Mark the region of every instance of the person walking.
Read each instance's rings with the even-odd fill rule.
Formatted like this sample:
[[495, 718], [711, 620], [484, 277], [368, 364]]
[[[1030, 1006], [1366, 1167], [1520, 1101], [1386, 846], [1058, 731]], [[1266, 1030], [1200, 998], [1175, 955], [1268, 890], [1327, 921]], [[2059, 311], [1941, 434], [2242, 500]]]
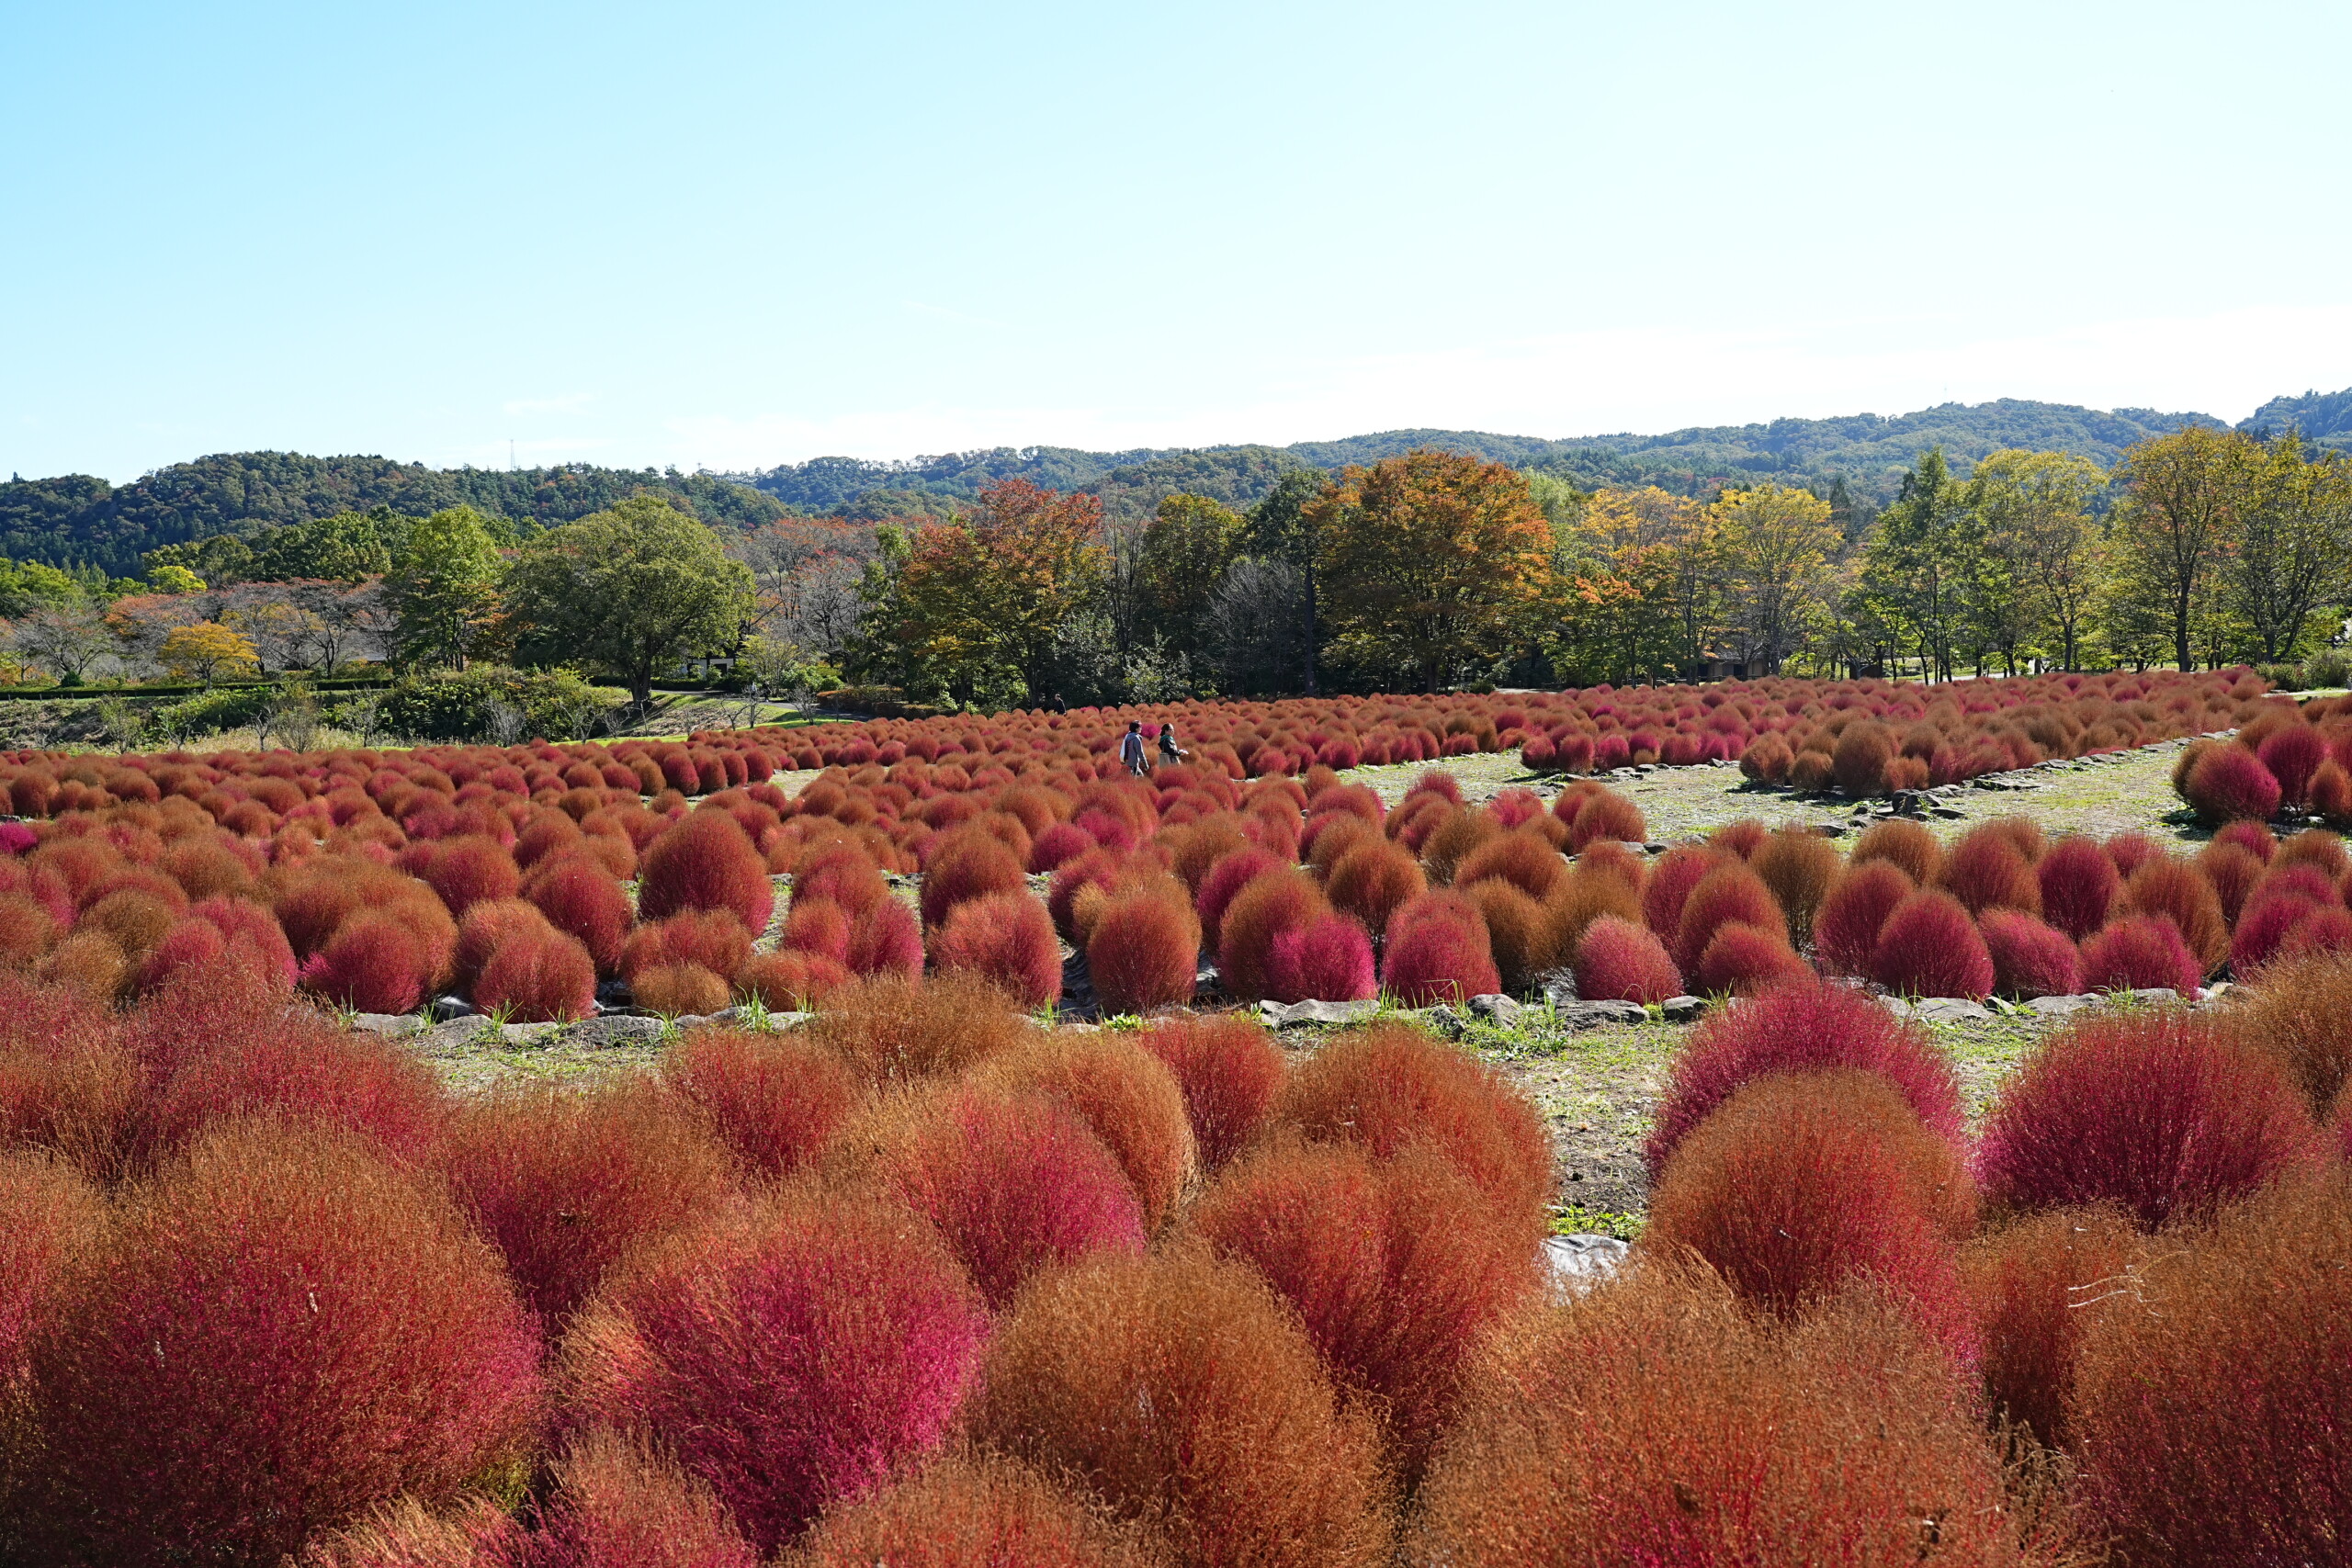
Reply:
[[1178, 746], [1174, 734], [1172, 723], [1163, 723], [1159, 739], [1159, 748], [1162, 762], [1170, 764], [1182, 762], [1188, 755]]
[[1149, 764], [1141, 733], [1139, 721], [1130, 720], [1127, 731], [1121, 743], [1119, 756], [1130, 773], [1140, 776], [1149, 772]]

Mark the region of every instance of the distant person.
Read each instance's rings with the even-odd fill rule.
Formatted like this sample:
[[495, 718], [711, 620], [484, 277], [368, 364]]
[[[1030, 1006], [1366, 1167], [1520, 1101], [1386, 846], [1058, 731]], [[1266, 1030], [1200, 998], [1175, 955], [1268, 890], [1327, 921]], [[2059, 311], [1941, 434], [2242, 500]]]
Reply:
[[1067, 715], [1069, 708], [1066, 697], [1057, 692], [1053, 698], [1053, 708], [1057, 714]]
[[1181, 750], [1176, 741], [1172, 723], [1163, 725], [1159, 739], [1159, 746], [1161, 761], [1167, 763], [1180, 763], [1189, 755]]
[[1120, 759], [1132, 775], [1142, 775], [1150, 771], [1139, 721], [1131, 720], [1120, 748]]

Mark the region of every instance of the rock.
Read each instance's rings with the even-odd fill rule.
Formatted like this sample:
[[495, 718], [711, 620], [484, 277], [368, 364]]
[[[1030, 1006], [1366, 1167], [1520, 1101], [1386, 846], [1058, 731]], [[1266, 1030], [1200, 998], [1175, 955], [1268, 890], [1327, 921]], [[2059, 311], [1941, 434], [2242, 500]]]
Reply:
[[1910, 1016], [1920, 1021], [1941, 1022], [1988, 1020], [1994, 1015], [1984, 1005], [1967, 998], [1937, 998], [1924, 999], [1911, 1007]]
[[354, 1030], [396, 1038], [413, 1035], [420, 1032], [427, 1027], [426, 1021], [416, 1015], [404, 1014], [399, 1015], [368, 1012], [362, 1012], [352, 1016], [351, 1026]]
[[1849, 831], [1847, 825], [1840, 823], [1830, 823], [1823, 825], [1816, 829], [1823, 837], [1833, 839], [1843, 837]]
[[1910, 1019], [1913, 1015], [1913, 1008], [1910, 1002], [1900, 997], [1889, 995], [1876, 998], [1879, 1004], [1899, 1019]]
[[[781, 1032], [803, 1025], [814, 1016], [813, 1012], [769, 1010], [761, 1015], [764, 1020], [763, 1027], [770, 1032]], [[710, 1022], [743, 1028], [755, 1027], [750, 1011], [740, 1005], [726, 1009], [710, 1016]]]
[[1700, 997], [1685, 995], [1668, 998], [1660, 1004], [1662, 1017], [1668, 1023], [1689, 1023], [1696, 1021], [1707, 1012], [1707, 1002]]
[[1647, 1011], [1640, 1004], [1620, 1000], [1585, 1000], [1572, 1002], [1556, 1008], [1555, 1017], [1558, 1027], [1572, 1031], [1584, 1031], [1613, 1023], [1640, 1023], [1647, 1021]]
[[1484, 994], [1471, 998], [1468, 1005], [1472, 1015], [1485, 1018], [1499, 1028], [1508, 1029], [1515, 1027], [1520, 1022], [1522, 1011], [1521, 1005], [1512, 998], [1499, 994]]
[[1914, 816], [1919, 815], [1922, 809], [1921, 797], [1917, 792], [1905, 789], [1894, 792], [1891, 797], [1892, 811], [1896, 815]]
[[1440, 1004], [1430, 1010], [1428, 1021], [1430, 1028], [1450, 1039], [1459, 1040], [1465, 1032], [1466, 1021], [1449, 1005]]
[[633, 1004], [633, 993], [627, 980], [616, 978], [600, 982], [595, 989], [595, 999], [601, 1009], [607, 1010], [628, 1008]]
[[499, 1034], [504, 1043], [511, 1045], [543, 1045], [551, 1043], [550, 1038], [565, 1026], [554, 1022], [509, 1023], [499, 1028]]
[[1640, 848], [1645, 855], [1654, 856], [1663, 855], [1669, 847], [1666, 842], [1655, 840], [1641, 843]]
[[689, 1030], [708, 1027], [718, 1021], [711, 1015], [676, 1015], [671, 1021], [681, 1033]]
[[2072, 994], [2032, 998], [2019, 1004], [2020, 1010], [2045, 1017], [2061, 1017], [2098, 1006], [2101, 998], [2098, 994]]
[[433, 1019], [437, 1021], [481, 1015], [479, 1010], [463, 998], [451, 995], [439, 998], [431, 1004], [429, 1010]]
[[572, 1026], [570, 1038], [571, 1043], [586, 1049], [601, 1049], [629, 1045], [650, 1044], [659, 1041], [665, 1031], [662, 1020], [619, 1015], [605, 1015], [584, 1021]]
[[1966, 813], [1959, 808], [1947, 805], [1939, 804], [1928, 810], [1928, 815], [1945, 820], [1958, 820], [1964, 819]]
[[1378, 1010], [1377, 1000], [1335, 1001], [1309, 999], [1287, 1005], [1272, 1001], [1261, 1001], [1259, 1005], [1261, 1021], [1269, 1027], [1277, 1029], [1313, 1024], [1349, 1024], [1367, 1020]]
[[1600, 1235], [1578, 1235], [1547, 1236], [1540, 1247], [1540, 1260], [1555, 1284], [1568, 1291], [1582, 1291], [1609, 1278], [1624, 1264], [1631, 1251], [1627, 1242]]
[[407, 1043], [420, 1055], [436, 1056], [454, 1055], [473, 1045], [485, 1032], [486, 1021], [477, 1017], [449, 1020], [407, 1036]]
[[2131, 989], [2118, 994], [2142, 1006], [2167, 1006], [2179, 1004], [2183, 999], [2177, 991], [2167, 987], [2145, 987]]

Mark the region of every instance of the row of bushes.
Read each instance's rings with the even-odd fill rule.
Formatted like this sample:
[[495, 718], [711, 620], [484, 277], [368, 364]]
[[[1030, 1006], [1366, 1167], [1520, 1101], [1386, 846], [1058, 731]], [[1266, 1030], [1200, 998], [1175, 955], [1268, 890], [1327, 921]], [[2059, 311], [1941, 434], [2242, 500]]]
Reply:
[[2308, 958], [2241, 1017], [2157, 1011], [2079, 1024], [2030, 1056], [1971, 1145], [1953, 1066], [1928, 1037], [1848, 990], [1801, 980], [1710, 1019], [1674, 1064], [1651, 1144], [1653, 1217], [1625, 1279], [1555, 1295], [1537, 1266], [1553, 1159], [1536, 1110], [1491, 1068], [1405, 1024], [1349, 1031], [1294, 1064], [1247, 1018], [1179, 1018], [1139, 1032], [1046, 1031], [967, 980], [849, 985], [793, 1036], [696, 1031], [650, 1075], [454, 1100], [397, 1046], [340, 1032], [237, 963], [180, 973], [121, 1013], [9, 972], [0, 983], [0, 1555], [54, 1563], [615, 1564], [1118, 1563], [1216, 1568], [1719, 1561], [2263, 1564], [2331, 1560], [2352, 1466], [2341, 1410], [2352, 1393], [2352, 1194], [2344, 1180], [2352, 962]]

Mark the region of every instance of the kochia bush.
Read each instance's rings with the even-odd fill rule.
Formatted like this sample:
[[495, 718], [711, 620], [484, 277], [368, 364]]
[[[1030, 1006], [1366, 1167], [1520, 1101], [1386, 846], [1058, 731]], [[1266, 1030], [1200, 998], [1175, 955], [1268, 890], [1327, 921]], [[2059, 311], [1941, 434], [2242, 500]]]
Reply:
[[660, 919], [687, 910], [719, 910], [732, 914], [748, 932], [763, 932], [773, 911], [773, 893], [764, 860], [734, 818], [723, 810], [696, 810], [668, 829], [644, 854], [639, 885], [639, 910], [648, 919]]
[[1238, 1155], [1257, 1135], [1270, 1115], [1286, 1072], [1282, 1055], [1262, 1026], [1246, 1016], [1228, 1014], [1168, 1020], [1137, 1036], [1137, 1043], [1168, 1066], [1182, 1093], [1202, 1167], [1213, 1172]]

